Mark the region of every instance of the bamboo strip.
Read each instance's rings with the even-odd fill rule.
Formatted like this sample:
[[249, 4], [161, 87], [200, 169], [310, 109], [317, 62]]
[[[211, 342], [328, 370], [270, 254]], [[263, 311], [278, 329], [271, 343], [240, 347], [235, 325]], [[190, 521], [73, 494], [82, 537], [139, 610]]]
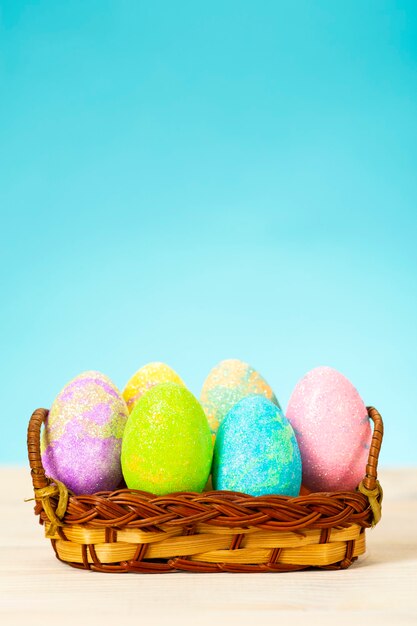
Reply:
[[[142, 544], [152, 543], [168, 539], [171, 537], [178, 536], [183, 533], [183, 529], [179, 527], [171, 527], [166, 530], [158, 532], [154, 531], [143, 531], [135, 528], [131, 529], [115, 530], [115, 540], [121, 542]], [[106, 532], [105, 528], [100, 528], [76, 525], [62, 527], [61, 530], [68, 541], [80, 544], [97, 544], [106, 542]], [[48, 534], [51, 524], [45, 523], [45, 535], [52, 539], [60, 539], [61, 537], [57, 529], [52, 537]]]
[[[202, 540], [197, 536], [192, 536], [193, 542], [187, 542], [187, 546], [178, 542], [178, 547], [168, 554], [167, 547], [163, 544], [150, 545], [146, 554], [146, 559], [155, 558], [172, 558], [176, 556], [187, 556], [194, 560], [205, 562], [235, 563], [256, 564], [269, 562], [272, 549], [262, 548], [240, 548], [236, 550], [222, 549], [215, 549], [216, 542], [221, 542], [223, 538], [215, 537], [211, 538], [211, 545], [214, 549], [203, 552], [198, 552], [207, 542]], [[339, 561], [344, 558], [346, 551], [346, 542], [335, 542], [323, 544], [309, 545], [293, 548], [283, 548], [276, 562], [285, 564], [325, 566]], [[94, 546], [97, 557], [102, 563], [108, 564], [133, 559], [137, 550], [137, 545], [119, 542], [98, 544]], [[56, 540], [55, 547], [60, 558], [65, 561], [77, 563], [83, 563], [82, 545], [62, 540]], [[354, 542], [353, 557], [365, 553], [365, 537], [364, 533]], [[93, 563], [92, 555], [88, 553], [88, 562]], [[190, 539], [188, 536], [180, 539]]]
[[[164, 530], [159, 532], [153, 531], [143, 531], [139, 529], [131, 529], [115, 530], [115, 542], [138, 544], [151, 544], [163, 541], [167, 548], [168, 554], [171, 547], [178, 546], [178, 540], [173, 538], [179, 538], [179, 543], [183, 543], [184, 547], [193, 541], [193, 537], [208, 538], [209, 541], [213, 541], [215, 536], [224, 538], [224, 543], [218, 546], [226, 548], [232, 541], [234, 536], [240, 534], [244, 535], [241, 546], [251, 548], [255, 547], [272, 548], [294, 547], [319, 543], [321, 534], [321, 530], [305, 530], [301, 532], [269, 531], [263, 531], [256, 528], [239, 529], [221, 528], [206, 524], [200, 526], [201, 531], [187, 537], [182, 536], [183, 529], [179, 527], [168, 527]], [[106, 530], [99, 528], [75, 525], [60, 528], [68, 541], [79, 544], [100, 544], [106, 542]], [[361, 527], [357, 524], [353, 524], [346, 528], [331, 530], [328, 542], [353, 540], [359, 537]], [[58, 529], [52, 538], [61, 539]], [[46, 535], [50, 528], [50, 524], [46, 523], [45, 528]], [[186, 551], [179, 554], [188, 554]]]
[[[250, 535], [245, 536], [242, 541], [242, 547], [253, 548], [251, 547], [275, 548], [296, 547], [320, 543], [321, 530], [315, 530], [313, 531], [305, 531], [302, 533], [270, 531], [259, 531]], [[336, 530], [332, 529], [328, 542], [353, 540], [359, 537], [360, 531], [360, 525], [354, 524], [347, 528]]]
[[[320, 544], [305, 546], [298, 548], [284, 548], [276, 561], [277, 563], [298, 565], [317, 566], [326, 566], [340, 561], [344, 558], [346, 551], [346, 544], [342, 542], [327, 544]], [[270, 557], [271, 551], [266, 549], [246, 548], [232, 551], [228, 550], [217, 550], [200, 554], [192, 555], [189, 559], [205, 562], [210, 562], [215, 563], [220, 562], [242, 564], [252, 564], [267, 563]], [[365, 552], [365, 537], [364, 533], [359, 539], [354, 542], [353, 556], [359, 556]]]

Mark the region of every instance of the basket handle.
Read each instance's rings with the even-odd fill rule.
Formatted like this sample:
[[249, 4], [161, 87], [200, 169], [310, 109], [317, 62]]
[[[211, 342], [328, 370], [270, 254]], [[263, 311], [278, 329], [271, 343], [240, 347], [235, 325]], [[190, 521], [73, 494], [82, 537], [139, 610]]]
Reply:
[[49, 485], [49, 481], [46, 476], [42, 463], [40, 451], [40, 437], [41, 427], [47, 417], [49, 412], [47, 409], [39, 408], [33, 412], [29, 422], [27, 434], [27, 442], [29, 463], [31, 470], [32, 482], [35, 490], [44, 488]]
[[366, 473], [362, 482], [365, 488], [371, 491], [377, 488], [378, 484], [377, 477], [377, 471], [378, 459], [381, 447], [383, 435], [383, 423], [382, 418], [378, 411], [373, 407], [367, 407], [369, 418], [373, 421], [374, 425], [373, 433], [366, 468]]

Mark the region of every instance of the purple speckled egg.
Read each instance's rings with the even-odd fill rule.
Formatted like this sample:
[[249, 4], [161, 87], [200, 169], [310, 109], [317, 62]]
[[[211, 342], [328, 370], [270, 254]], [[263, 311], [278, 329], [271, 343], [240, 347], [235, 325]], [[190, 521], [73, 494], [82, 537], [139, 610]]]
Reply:
[[365, 475], [372, 433], [367, 410], [358, 392], [349, 380], [335, 369], [328, 367], [317, 367], [306, 374], [297, 384], [292, 394], [287, 407], [286, 416], [294, 429], [299, 446], [302, 462], [302, 481], [304, 486], [313, 491], [325, 491], [354, 490]]
[[47, 475], [62, 482], [76, 494], [91, 494], [99, 491], [116, 489], [122, 480], [121, 463], [120, 459], [122, 437], [128, 415], [127, 406], [119, 391], [108, 377], [98, 371], [87, 371], [76, 377], [65, 386], [54, 401], [45, 424], [41, 442], [42, 462]]

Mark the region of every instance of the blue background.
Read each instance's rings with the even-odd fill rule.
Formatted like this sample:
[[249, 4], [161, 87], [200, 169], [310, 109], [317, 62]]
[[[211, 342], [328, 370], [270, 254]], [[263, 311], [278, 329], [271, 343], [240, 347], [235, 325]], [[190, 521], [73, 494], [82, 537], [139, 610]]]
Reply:
[[85, 369], [98, 369], [109, 375], [121, 389], [134, 371], [150, 360], [163, 360], [175, 368], [197, 395], [209, 369], [222, 358], [238, 357], [251, 362], [271, 383], [284, 408], [297, 379], [316, 364], [332, 365], [349, 377], [367, 403], [378, 407], [386, 421], [382, 464], [416, 463], [414, 402], [416, 386], [417, 224], [417, 4], [413, 1], [183, 1], [38, 1], [0, 0], [0, 34], [1, 386], [1, 462], [25, 463], [25, 431], [31, 411], [38, 406], [48, 406], [65, 383]]

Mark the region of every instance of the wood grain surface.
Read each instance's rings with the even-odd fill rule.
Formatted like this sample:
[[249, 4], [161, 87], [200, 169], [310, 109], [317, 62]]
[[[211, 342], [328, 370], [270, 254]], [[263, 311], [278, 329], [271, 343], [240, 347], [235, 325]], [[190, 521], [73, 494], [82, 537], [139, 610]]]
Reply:
[[104, 574], [72, 569], [56, 560], [53, 551], [33, 513], [33, 503], [25, 503], [24, 498], [32, 497], [32, 488], [28, 469], [2, 467], [0, 473], [2, 494], [0, 524], [1, 557], [0, 562], [0, 619], [2, 624], [35, 626], [49, 624], [60, 626], [83, 624], [106, 626], [181, 624], [212, 625], [256, 625], [261, 623], [299, 625], [317, 621], [321, 626], [403, 624], [417, 624], [417, 468], [380, 470], [379, 476], [384, 492], [382, 521], [372, 530], [367, 531], [367, 553], [345, 571], [311, 571], [276, 574], [201, 574], [179, 573], [150, 575], [134, 574]]

